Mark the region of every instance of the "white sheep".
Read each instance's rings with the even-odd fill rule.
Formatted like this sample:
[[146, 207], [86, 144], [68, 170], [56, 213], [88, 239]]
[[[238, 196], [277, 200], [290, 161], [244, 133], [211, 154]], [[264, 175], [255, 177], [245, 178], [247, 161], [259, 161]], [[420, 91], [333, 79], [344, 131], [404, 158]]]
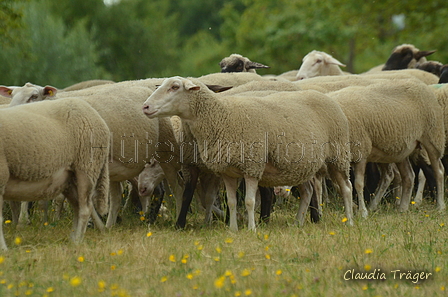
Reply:
[[[308, 184], [310, 179], [327, 163], [330, 175], [340, 187], [345, 203], [345, 209], [349, 224], [353, 224], [351, 200], [351, 185], [348, 177], [349, 165], [349, 151], [345, 149], [349, 140], [347, 120], [339, 106], [325, 95], [314, 91], [284, 92], [264, 97], [247, 97], [243, 100], [237, 96], [230, 96], [220, 99], [202, 83], [198, 80], [173, 77], [166, 80], [144, 103], [143, 110], [149, 118], [177, 115], [189, 122], [191, 131], [197, 141], [199, 153], [203, 163], [213, 172], [220, 174], [226, 187], [230, 212], [230, 230], [237, 231], [236, 200], [237, 178], [244, 177], [246, 185], [246, 196], [245, 200], [249, 223], [248, 228], [254, 231], [255, 227], [254, 213], [255, 195], [259, 184], [263, 186], [273, 186], [293, 184]], [[310, 199], [302, 199], [298, 214], [302, 216], [308, 207], [312, 195], [308, 195]], [[299, 222], [303, 224], [302, 218]]]
[[249, 59], [239, 54], [233, 54], [228, 57], [224, 58], [223, 58], [219, 64], [221, 68], [221, 72], [225, 73], [228, 72], [249, 72], [256, 73], [256, 69], [265, 68], [269, 68], [271, 67], [261, 64], [262, 63], [253, 62]]
[[344, 75], [344, 72], [338, 66], [345, 67], [346, 65], [342, 63], [325, 52], [313, 50], [304, 57], [302, 61], [302, 64], [297, 74], [297, 80], [300, 80], [319, 76]]
[[278, 186], [274, 187], [274, 194], [276, 197], [276, 205], [281, 205], [284, 203], [285, 199], [287, 200], [291, 196], [291, 190], [292, 186]]
[[421, 51], [412, 44], [403, 44], [398, 46], [393, 49], [392, 53], [384, 65], [382, 70], [398, 70], [402, 69], [415, 68], [418, 63], [422, 63], [427, 61], [425, 56], [429, 56], [437, 50], [425, 51]]
[[[137, 176], [143, 169], [145, 165], [156, 152], [168, 149], [166, 153], [161, 152], [157, 153], [160, 158], [170, 158], [173, 152], [162, 143], [169, 140], [174, 145], [176, 139], [165, 139], [165, 135], [161, 135], [162, 139], [159, 139], [159, 123], [165, 119], [151, 120], [141, 114], [141, 104], [152, 92], [150, 88], [139, 86], [143, 84], [155, 84], [153, 80], [142, 82], [133, 81], [99, 85], [80, 90], [61, 92], [51, 99], [67, 98], [71, 97], [88, 102], [101, 115], [112, 132], [109, 171], [111, 184], [110, 189], [111, 197], [109, 214], [105, 227], [111, 227], [116, 221], [121, 203], [122, 194], [121, 181], [129, 180]], [[162, 164], [165, 170], [174, 172], [167, 172], [167, 179], [173, 178], [171, 183], [174, 187], [177, 182], [177, 170], [175, 162], [167, 162]], [[11, 102], [17, 100], [23, 103], [23, 97], [15, 96]], [[22, 89], [32, 89], [36, 86], [24, 85]], [[40, 96], [40, 100], [46, 99]], [[176, 193], [181, 189], [175, 189]]]
[[79, 90], [95, 86], [100, 85], [107, 84], [111, 84], [116, 82], [109, 80], [95, 79], [93, 80], [89, 80], [80, 82], [67, 87], [62, 90], [65, 91], [72, 91]]
[[414, 174], [407, 157], [422, 145], [426, 150], [436, 177], [438, 194], [437, 199], [438, 209], [442, 210], [446, 208], [443, 198], [443, 167], [440, 159], [444, 151], [445, 141], [444, 125], [442, 112], [433, 93], [425, 84], [415, 79], [391, 79], [390, 81], [363, 87], [349, 87], [326, 94], [340, 104], [349, 121], [352, 158], [354, 163], [355, 187], [359, 200], [359, 208], [362, 215], [367, 216], [363, 195], [365, 166], [367, 162], [388, 163], [397, 163], [402, 179], [403, 191], [399, 210], [404, 212], [408, 209], [411, 196]]
[[9, 106], [14, 106], [22, 104], [28, 103], [45, 100], [47, 97], [51, 97], [55, 96], [58, 90], [54, 87], [48, 85], [44, 87], [37, 85], [32, 84], [28, 82], [22, 87], [12, 87], [0, 86], [0, 95], [10, 98], [15, 98], [15, 100], [11, 100]]
[[[72, 239], [77, 243], [81, 240], [86, 230], [88, 219], [92, 215], [98, 228], [105, 228], [93, 207], [102, 215], [107, 209], [108, 181], [108, 156], [110, 137], [109, 129], [97, 112], [88, 103], [78, 100], [67, 99], [51, 102], [41, 102], [30, 105], [24, 105], [0, 110], [0, 222], [3, 222], [2, 207], [4, 200], [32, 200], [51, 199], [63, 192], [70, 202], [74, 210], [74, 214]], [[0, 248], [7, 249], [1, 225], [0, 227]]]

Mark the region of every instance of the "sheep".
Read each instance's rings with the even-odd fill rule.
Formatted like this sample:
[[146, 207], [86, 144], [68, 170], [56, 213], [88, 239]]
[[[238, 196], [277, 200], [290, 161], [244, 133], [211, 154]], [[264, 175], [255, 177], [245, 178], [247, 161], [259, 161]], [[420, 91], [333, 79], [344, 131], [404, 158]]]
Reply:
[[427, 62], [417, 63], [415, 68], [421, 70], [426, 71], [435, 75], [438, 77], [440, 77], [441, 73], [441, 69], [443, 65], [442, 63], [435, 61], [425, 61]]
[[444, 64], [446, 65], [443, 65], [440, 72], [441, 72], [440, 74], [440, 78], [438, 82], [438, 84], [448, 83], [448, 64]]
[[[159, 142], [159, 124], [165, 119], [151, 120], [141, 114], [141, 104], [152, 92], [150, 88], [141, 86], [134, 81], [111, 84], [106, 84], [75, 91], [59, 92], [53, 99], [67, 98], [71, 97], [86, 101], [96, 110], [105, 121], [112, 133], [109, 172], [111, 185], [110, 186], [111, 197], [109, 213], [105, 227], [109, 228], [115, 224], [120, 205], [122, 191], [120, 182], [134, 178], [143, 170], [145, 165], [158, 149], [165, 149], [162, 144], [169, 139], [164, 139], [165, 135], [160, 135], [162, 137]], [[167, 162], [160, 165], [167, 171], [172, 170], [175, 162]], [[174, 178], [173, 186], [177, 184], [176, 173], [168, 173], [167, 178]], [[163, 154], [174, 154], [173, 152], [165, 153], [159, 152], [159, 156], [164, 158]], [[120, 112], [118, 117], [115, 108]], [[172, 144], [176, 141], [171, 138]], [[29, 85], [22, 88], [30, 88]], [[12, 101], [16, 100], [15, 96]]]
[[96, 79], [94, 80], [89, 80], [77, 83], [67, 87], [62, 90], [65, 91], [70, 91], [79, 90], [95, 86], [100, 85], [107, 84], [111, 84], [116, 82], [109, 80]]
[[396, 163], [402, 178], [403, 190], [399, 211], [406, 211], [409, 205], [414, 175], [408, 157], [417, 147], [423, 146], [426, 150], [437, 180], [437, 209], [442, 210], [446, 208], [443, 198], [443, 167], [440, 159], [443, 153], [445, 142], [444, 124], [442, 112], [433, 93], [425, 84], [415, 79], [391, 79], [390, 81], [363, 87], [355, 86], [345, 88], [338, 91], [327, 93], [329, 97], [336, 101], [341, 107], [349, 121], [352, 158], [355, 176], [355, 182], [354, 186], [359, 200], [359, 209], [364, 218], [368, 214], [365, 204], [363, 195], [365, 166], [367, 162], [386, 163]]
[[289, 198], [291, 195], [291, 190], [292, 186], [277, 186], [275, 187], [274, 188], [274, 194], [276, 198], [276, 205], [281, 205], [283, 204], [285, 199], [289, 199]]
[[298, 81], [299, 80], [310, 78], [318, 76], [339, 75], [344, 75], [344, 72], [338, 66], [345, 67], [346, 65], [342, 63], [328, 54], [324, 52], [314, 50], [309, 53], [303, 58], [301, 67], [300, 67], [296, 77]]
[[437, 50], [425, 51], [421, 51], [412, 44], [403, 44], [398, 46], [393, 49], [392, 53], [386, 62], [382, 70], [397, 70], [410, 68], [414, 68], [419, 63], [427, 62], [426, 57], [434, 53]]
[[[88, 218], [92, 215], [98, 228], [102, 230], [104, 226], [93, 207], [102, 215], [107, 210], [108, 180], [108, 156], [110, 137], [109, 129], [97, 112], [88, 103], [78, 100], [67, 99], [57, 101], [41, 102], [30, 105], [24, 105], [0, 110], [0, 221], [3, 222], [2, 206], [4, 200], [35, 200], [50, 199], [61, 193], [65, 195], [73, 206], [74, 212], [72, 238], [76, 243], [81, 241], [86, 230]], [[3, 230], [0, 225], [0, 249], [7, 250]]]
[[57, 92], [56, 88], [48, 85], [44, 87], [32, 84], [28, 82], [22, 87], [12, 87], [0, 86], [0, 95], [10, 98], [16, 98], [16, 100], [11, 100], [9, 106], [15, 106], [20, 104], [29, 103], [36, 101], [40, 101], [46, 99], [47, 97], [51, 97], [55, 96]]
[[[245, 201], [248, 214], [248, 229], [255, 230], [254, 207], [257, 186], [273, 186], [293, 184], [301, 184], [311, 190], [309, 181], [324, 164], [328, 165], [330, 175], [339, 186], [344, 198], [346, 214], [349, 224], [353, 225], [351, 201], [351, 186], [348, 175], [349, 167], [349, 151], [344, 148], [349, 140], [347, 119], [338, 105], [323, 94], [314, 91], [282, 92], [264, 97], [246, 97], [244, 101], [237, 97], [228, 96], [222, 101], [199, 80], [174, 77], [168, 79], [144, 102], [143, 111], [149, 118], [177, 115], [188, 122], [192, 133], [196, 139], [201, 159], [207, 168], [223, 178], [227, 193], [228, 204], [230, 212], [230, 230], [237, 231], [236, 200], [237, 178], [244, 177], [246, 185], [246, 196]], [[302, 199], [298, 214], [301, 217], [308, 206], [312, 195], [308, 194], [308, 199]], [[323, 149], [315, 155], [312, 148], [314, 144]], [[299, 224], [303, 224], [303, 219], [298, 217]], [[245, 148], [249, 148], [250, 153], [246, 154]], [[232, 153], [232, 145], [237, 146]]]
[[221, 72], [223, 73], [230, 72], [247, 72], [256, 73], [256, 69], [266, 68], [270, 68], [271, 67], [261, 64], [262, 63], [253, 62], [249, 59], [239, 54], [233, 54], [228, 57], [223, 58], [219, 64], [221, 68]]
[[438, 77], [431, 73], [417, 69], [404, 69], [402, 70], [395, 70], [383, 71], [380, 73], [372, 73], [374, 74], [368, 73], [362, 74], [359, 76], [370, 78], [380, 78], [384, 79], [397, 78], [404, 78], [402, 79], [411, 78], [416, 78], [428, 85], [434, 84], [438, 82]]

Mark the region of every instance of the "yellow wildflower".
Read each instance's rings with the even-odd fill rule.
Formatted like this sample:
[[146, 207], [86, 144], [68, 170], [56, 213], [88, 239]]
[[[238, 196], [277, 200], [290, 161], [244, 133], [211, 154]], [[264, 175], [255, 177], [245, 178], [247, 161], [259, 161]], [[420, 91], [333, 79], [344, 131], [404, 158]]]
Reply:
[[175, 263], [176, 261], [176, 259], [175, 254], [174, 256], [173, 254], [169, 256], [169, 261]]
[[217, 278], [214, 282], [215, 287], [218, 288], [218, 289], [223, 287], [225, 282], [225, 276], [220, 276], [222, 277]]
[[20, 245], [22, 243], [22, 239], [20, 237], [16, 237], [14, 242], [15, 242], [16, 245]]
[[149, 232], [145, 235], [148, 237], [152, 236], [152, 232]]
[[348, 221], [348, 220], [345, 216], [341, 221], [344, 223]]
[[78, 286], [82, 283], [82, 279], [80, 277], [76, 276], [70, 279], [70, 285], [74, 287]]
[[252, 290], [251, 289], [247, 289], [246, 291], [245, 289], [245, 295], [248, 296], [252, 294]]
[[225, 243], [230, 243], [228, 244], [233, 243], [234, 239], [233, 241], [233, 238], [226, 238], [225, 241]]
[[250, 275], [251, 274], [251, 270], [247, 269], [244, 269], [241, 274], [241, 276], [245, 277]]
[[162, 282], [162, 283], [167, 281], [168, 277], [167, 276], [163, 276], [160, 281]]
[[368, 271], [372, 268], [371, 267], [369, 264], [365, 264], [367, 265], [364, 265], [364, 268], [367, 272]]
[[371, 249], [367, 249], [363, 252], [366, 254], [369, 254], [373, 253], [373, 250]]
[[83, 256], [79, 256], [77, 260], [79, 261], [77, 262], [81, 262], [81, 263], [85, 261], [83, 260], [85, 260]]

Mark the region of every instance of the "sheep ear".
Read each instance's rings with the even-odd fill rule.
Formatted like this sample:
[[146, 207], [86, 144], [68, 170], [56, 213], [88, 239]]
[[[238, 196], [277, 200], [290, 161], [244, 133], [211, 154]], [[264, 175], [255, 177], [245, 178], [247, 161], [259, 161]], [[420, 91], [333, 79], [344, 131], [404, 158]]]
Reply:
[[325, 57], [324, 59], [325, 63], [330, 64], [334, 64], [342, 67], [346, 67], [347, 66], [336, 59], [332, 57]]
[[200, 87], [196, 85], [192, 82], [190, 81], [186, 81], [184, 87], [185, 85], [185, 89], [189, 91], [196, 91], [200, 89]]
[[254, 62], [250, 61], [252, 62], [250, 62], [246, 64], [248, 70], [249, 69], [257, 69], [266, 68], [270, 68], [270, 66], [264, 65], [260, 63]]
[[10, 98], [12, 97], [12, 93], [13, 89], [9, 87], [4, 86], [0, 86], [0, 95], [6, 97]]
[[436, 50], [433, 50], [429, 51], [421, 51], [417, 52], [414, 56], [417, 61], [423, 57], [429, 56], [430, 55], [437, 51]]
[[232, 88], [232, 86], [228, 87], [224, 87], [219, 85], [206, 85], [210, 90], [216, 93], [222, 92], [228, 90]]
[[51, 86], [48, 86], [48, 85], [44, 87], [43, 94], [45, 96], [52, 97], [56, 95], [57, 91], [57, 89]]

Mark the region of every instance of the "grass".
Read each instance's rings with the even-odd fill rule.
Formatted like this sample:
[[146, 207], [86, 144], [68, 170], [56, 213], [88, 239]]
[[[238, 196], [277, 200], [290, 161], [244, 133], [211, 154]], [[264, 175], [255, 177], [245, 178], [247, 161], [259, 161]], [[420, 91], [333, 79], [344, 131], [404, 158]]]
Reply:
[[[250, 232], [243, 227], [238, 233], [231, 233], [222, 222], [215, 221], [212, 226], [203, 226], [201, 213], [194, 213], [188, 216], [189, 226], [183, 231], [174, 230], [172, 219], [161, 219], [151, 227], [140, 221], [138, 215], [125, 213], [121, 224], [102, 234], [97, 230], [89, 229], [82, 244], [77, 246], [71, 243], [68, 236], [71, 226], [69, 215], [59, 222], [44, 225], [37, 221], [20, 229], [8, 224], [3, 224], [9, 251], [0, 253], [0, 296], [227, 296], [446, 296], [448, 288], [448, 219], [446, 214], [437, 213], [433, 204], [426, 202], [420, 208], [412, 207], [408, 213], [398, 213], [391, 207], [385, 204], [378, 212], [371, 214], [367, 220], [357, 218], [354, 227], [348, 227], [343, 221], [343, 211], [334, 206], [325, 207], [322, 221], [317, 224], [306, 223], [302, 229], [294, 226], [294, 216], [298, 205], [294, 202], [275, 210], [268, 225], [258, 227], [257, 232]], [[387, 280], [345, 280], [344, 276], [351, 279], [351, 269], [356, 273], [384, 272]], [[417, 272], [431, 273], [427, 280], [416, 282], [413, 278]], [[399, 278], [400, 274], [409, 272], [411, 279], [406, 279], [406, 274]]]

